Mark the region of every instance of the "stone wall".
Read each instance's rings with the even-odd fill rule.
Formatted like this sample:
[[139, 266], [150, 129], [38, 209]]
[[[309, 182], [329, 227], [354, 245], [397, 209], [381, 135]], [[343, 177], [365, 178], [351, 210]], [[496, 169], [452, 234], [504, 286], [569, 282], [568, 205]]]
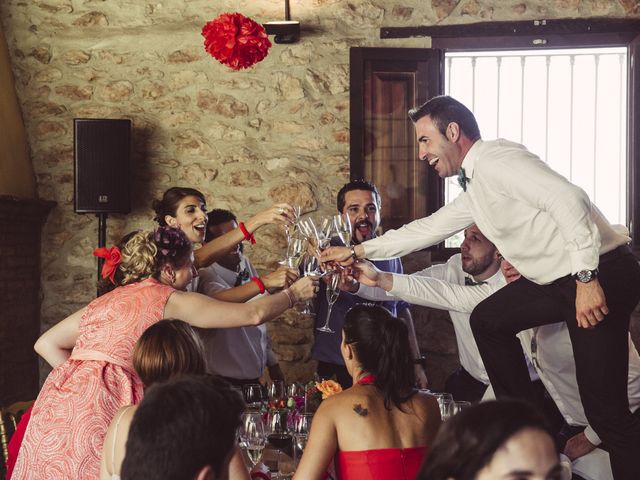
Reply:
[[[125, 0], [4, 0], [0, 5], [0, 16], [7, 39], [41, 199], [57, 201], [44, 229], [42, 246], [43, 328], [50, 326], [94, 298], [95, 265], [90, 253], [97, 242], [97, 220], [91, 216], [73, 214], [72, 118], [79, 117], [131, 118], [134, 126], [133, 212], [128, 216], [112, 216], [109, 220], [109, 244], [131, 229], [152, 227], [151, 201], [170, 185], [190, 185], [205, 191], [210, 206], [234, 209], [242, 219], [280, 200], [302, 204], [304, 212], [332, 213], [335, 193], [348, 178], [349, 99], [348, 84], [348, 51], [351, 46], [390, 46], [429, 47], [428, 39], [379, 40], [379, 27], [545, 18], [639, 16], [638, 3], [630, 0], [611, 1], [393, 0], [291, 0], [291, 16], [302, 23], [302, 41], [292, 45], [274, 45], [265, 60], [247, 71], [233, 72], [204, 53], [200, 31], [205, 22], [226, 11], [238, 11], [261, 22], [283, 18], [282, 0], [261, 0], [250, 2], [179, 0], [149, 2]], [[288, 374], [300, 379], [312, 371], [308, 351], [312, 335], [311, 326], [289, 315], [269, 327]], [[419, 314], [418, 329], [423, 345], [437, 364], [447, 366], [434, 376], [441, 378], [452, 366], [455, 350], [449, 334], [438, 335], [447, 319], [424, 311]], [[271, 269], [284, 250], [283, 232], [274, 227], [258, 232], [258, 245], [246, 250], [260, 269]]]

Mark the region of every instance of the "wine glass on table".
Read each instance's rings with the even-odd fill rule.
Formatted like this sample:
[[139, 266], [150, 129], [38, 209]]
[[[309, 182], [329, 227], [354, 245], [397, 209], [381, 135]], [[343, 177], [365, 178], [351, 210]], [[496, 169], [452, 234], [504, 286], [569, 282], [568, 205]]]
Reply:
[[305, 448], [310, 430], [313, 417], [313, 413], [300, 413], [297, 417], [295, 423], [293, 436], [294, 438], [294, 456], [297, 463]]
[[326, 318], [325, 323], [322, 327], [317, 328], [317, 330], [322, 332], [329, 333], [335, 333], [329, 326], [330, 318], [332, 309], [339, 296], [340, 291], [339, 287], [340, 281], [340, 276], [338, 272], [334, 272], [330, 274], [328, 282], [325, 287], [326, 287], [325, 292], [328, 305]]
[[269, 408], [273, 408], [277, 409], [285, 407], [287, 399], [286, 394], [286, 388], [284, 380], [273, 380], [268, 388], [269, 404]]
[[241, 423], [239, 429], [239, 436], [241, 448], [246, 452], [247, 456], [253, 467], [258, 463], [260, 459], [267, 440], [267, 433], [263, 419], [263, 415], [259, 412], [252, 411], [250, 412], [244, 412], [241, 417]]
[[269, 412], [268, 417], [268, 432], [267, 441], [277, 450], [278, 478], [286, 478], [293, 474], [292, 463], [287, 461], [288, 453], [291, 453], [293, 442], [291, 433], [287, 427], [289, 410], [285, 409], [274, 409]]
[[259, 384], [248, 384], [243, 387], [243, 392], [244, 398], [248, 408], [252, 410], [260, 410], [262, 407], [262, 403], [264, 399], [263, 394], [262, 386]]

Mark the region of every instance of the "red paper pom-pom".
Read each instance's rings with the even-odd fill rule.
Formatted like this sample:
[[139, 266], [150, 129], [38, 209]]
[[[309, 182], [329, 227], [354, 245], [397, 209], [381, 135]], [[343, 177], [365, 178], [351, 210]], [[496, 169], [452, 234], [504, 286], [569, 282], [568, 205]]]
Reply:
[[272, 45], [263, 26], [253, 20], [238, 13], [225, 13], [205, 25], [202, 30], [202, 34], [205, 39], [204, 43], [206, 51], [220, 62], [235, 70], [247, 68], [264, 59]]

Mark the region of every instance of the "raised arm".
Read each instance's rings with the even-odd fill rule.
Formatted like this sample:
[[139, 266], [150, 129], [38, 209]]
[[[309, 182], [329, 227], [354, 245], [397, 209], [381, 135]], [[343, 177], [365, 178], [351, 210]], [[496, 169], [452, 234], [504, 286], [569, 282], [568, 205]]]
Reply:
[[64, 319], [41, 335], [34, 345], [34, 350], [50, 365], [54, 368], [65, 362], [70, 356], [72, 350], [79, 335], [79, 323], [87, 307], [84, 307]]
[[255, 326], [277, 317], [294, 304], [314, 297], [318, 280], [313, 277], [305, 277], [294, 283], [289, 289], [245, 303], [234, 303], [224, 302], [196, 293], [175, 291], [170, 296], [165, 307], [164, 318], [180, 318], [194, 326], [202, 328], [228, 328], [244, 326]]
[[[247, 301], [260, 294], [260, 289], [257, 282], [251, 281], [239, 286], [230, 288], [226, 288], [216, 283], [210, 285], [206, 278], [206, 274], [202, 274], [200, 279], [199, 286], [200, 292], [211, 297], [225, 302], [242, 303]], [[296, 270], [285, 267], [281, 267], [260, 279], [264, 286], [269, 293], [273, 293], [290, 285], [297, 280], [299, 275]], [[221, 288], [216, 287], [221, 286]]]
[[402, 256], [438, 243], [469, 226], [473, 221], [468, 204], [469, 200], [467, 195], [463, 194], [431, 215], [414, 221], [396, 230], [389, 230], [382, 236], [368, 240], [354, 247], [330, 247], [321, 253], [321, 262], [335, 261], [345, 264], [351, 264], [353, 252], [357, 258], [386, 259]]
[[[245, 239], [244, 234], [240, 228], [237, 228], [208, 242], [194, 252], [195, 264], [196, 268], [203, 268], [212, 264], [221, 258], [232, 248], [241, 242]], [[268, 209], [260, 212], [243, 223], [249, 234], [252, 234], [261, 227], [268, 224], [274, 224], [291, 222], [294, 218], [293, 208], [289, 204], [283, 203], [279, 203], [274, 205]]]
[[[358, 295], [366, 298], [378, 300], [386, 300], [401, 299], [412, 304], [466, 313], [471, 313], [476, 305], [502, 287], [503, 283], [491, 285], [487, 284], [472, 286], [464, 286], [430, 276], [422, 276], [422, 271], [409, 275], [384, 272], [371, 268], [372, 263], [359, 261], [353, 266], [357, 271], [355, 275], [361, 284]], [[423, 272], [433, 273], [434, 268], [430, 267]], [[387, 298], [383, 298], [381, 291], [386, 291]]]

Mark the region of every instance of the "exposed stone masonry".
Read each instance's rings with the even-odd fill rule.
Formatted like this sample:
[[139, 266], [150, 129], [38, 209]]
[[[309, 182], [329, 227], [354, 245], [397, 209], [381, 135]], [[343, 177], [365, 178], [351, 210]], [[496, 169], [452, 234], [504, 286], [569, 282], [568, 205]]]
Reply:
[[[637, 1], [567, 0], [541, 1], [453, 0], [404, 1], [400, 0], [291, 0], [291, 14], [302, 23], [302, 41], [292, 45], [274, 45], [266, 59], [249, 70], [234, 72], [209, 57], [203, 49], [200, 31], [205, 22], [226, 11], [238, 11], [261, 22], [283, 18], [283, 3], [279, 0], [246, 2], [187, 0], [156, 1], [96, 0], [6, 0], [0, 4], [0, 15], [10, 51], [41, 198], [58, 202], [44, 227], [42, 249], [42, 322], [45, 329], [93, 299], [96, 265], [90, 253], [97, 243], [97, 220], [93, 216], [73, 214], [73, 183], [72, 120], [77, 117], [130, 118], [133, 123], [133, 212], [128, 216], [113, 215], [108, 222], [109, 244], [131, 229], [152, 227], [151, 201], [171, 185], [191, 185], [206, 193], [209, 206], [234, 209], [242, 220], [280, 200], [303, 205], [304, 212], [333, 213], [335, 192], [348, 179], [349, 103], [349, 46], [429, 47], [428, 39], [379, 40], [380, 26], [466, 23], [479, 21], [602, 16], [621, 17], [640, 14]], [[311, 324], [289, 313], [269, 327], [289, 378], [305, 378], [312, 370], [308, 352], [313, 333]], [[425, 309], [415, 309], [421, 345], [427, 351], [435, 386], [455, 364], [455, 346], [446, 317]], [[283, 253], [284, 241], [282, 230], [271, 226], [257, 233], [258, 244], [246, 251], [260, 270], [271, 270]], [[416, 269], [429, 260], [420, 258]]]

